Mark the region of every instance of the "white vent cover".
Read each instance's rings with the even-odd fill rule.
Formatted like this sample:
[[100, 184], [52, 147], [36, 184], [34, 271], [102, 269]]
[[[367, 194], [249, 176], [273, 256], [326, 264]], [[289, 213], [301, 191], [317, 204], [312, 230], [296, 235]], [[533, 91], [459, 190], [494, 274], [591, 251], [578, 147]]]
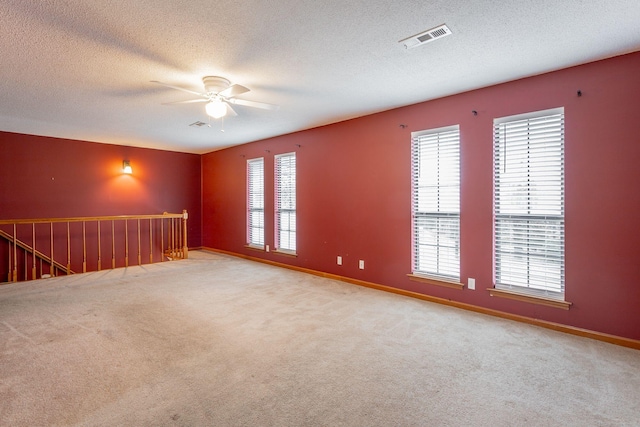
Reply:
[[451, 34], [451, 30], [444, 24], [437, 27], [433, 28], [400, 41], [398, 42], [403, 44], [406, 49], [410, 49], [435, 40], [446, 36]]

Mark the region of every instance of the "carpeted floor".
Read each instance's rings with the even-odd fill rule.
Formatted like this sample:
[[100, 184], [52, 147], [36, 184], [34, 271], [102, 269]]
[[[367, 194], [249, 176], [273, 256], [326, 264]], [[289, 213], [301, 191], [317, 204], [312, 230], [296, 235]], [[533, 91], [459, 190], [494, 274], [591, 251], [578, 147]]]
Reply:
[[640, 352], [582, 338], [218, 254], [191, 252], [188, 260], [0, 286], [0, 425], [5, 426], [93, 425], [108, 426], [640, 426]]

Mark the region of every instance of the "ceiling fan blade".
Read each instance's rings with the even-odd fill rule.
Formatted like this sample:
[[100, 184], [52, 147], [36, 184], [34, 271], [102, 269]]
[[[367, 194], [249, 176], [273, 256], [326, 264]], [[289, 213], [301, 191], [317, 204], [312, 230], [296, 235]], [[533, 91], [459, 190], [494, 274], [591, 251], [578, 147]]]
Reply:
[[237, 116], [237, 112], [233, 109], [229, 103], [227, 103], [227, 116], [233, 116], [231, 117]]
[[198, 103], [207, 102], [210, 100], [203, 98], [199, 99], [194, 99], [182, 101], [168, 102], [160, 104], [162, 105], [183, 104], [192, 103]]
[[205, 94], [186, 89], [181, 87], [175, 86], [165, 83], [158, 81], [150, 81], [153, 83], [159, 84], [167, 87], [185, 92], [193, 94], [207, 98]]
[[219, 94], [220, 95], [224, 97], [229, 98], [234, 97], [247, 92], [251, 90], [243, 86], [236, 84], [233, 85], [221, 91]]
[[269, 110], [277, 110], [281, 107], [280, 106], [272, 104], [265, 103], [253, 101], [239, 99], [233, 98], [234, 99], [229, 99], [229, 102], [233, 103], [233, 104], [252, 107], [264, 109]]

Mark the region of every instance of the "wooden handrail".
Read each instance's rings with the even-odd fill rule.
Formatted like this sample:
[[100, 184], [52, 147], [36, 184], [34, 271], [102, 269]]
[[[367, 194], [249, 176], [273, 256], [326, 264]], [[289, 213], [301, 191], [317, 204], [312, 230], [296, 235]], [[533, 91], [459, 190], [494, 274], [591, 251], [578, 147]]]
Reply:
[[[142, 229], [148, 222], [149, 264], [154, 261], [154, 242], [160, 253], [160, 261], [188, 258], [187, 231], [188, 214], [186, 210], [181, 213], [170, 213], [143, 215], [122, 215], [78, 217], [21, 219], [0, 219], [0, 227], [5, 227], [5, 231], [0, 229], [0, 240], [4, 239], [8, 244], [9, 269], [8, 273], [9, 282], [18, 281], [18, 271], [22, 269], [22, 260], [18, 264], [18, 259], [24, 260], [24, 277], [27, 281], [27, 261], [32, 258], [31, 277], [35, 279], [37, 274], [36, 258], [40, 260], [40, 275], [73, 274], [72, 265], [72, 253], [79, 253], [82, 261], [82, 273], [87, 271], [88, 253], [97, 252], [97, 260], [91, 257], [92, 267], [95, 261], [98, 272], [102, 269], [101, 222], [110, 223], [112, 268], [116, 268], [116, 243], [115, 222], [124, 221], [124, 256], [120, 255], [125, 267], [129, 267], [130, 243], [137, 252], [132, 254], [138, 265], [142, 264], [143, 243], [142, 236]], [[58, 262], [53, 257], [62, 253], [54, 254], [54, 240], [56, 247], [66, 246], [66, 262]], [[70, 223], [81, 223], [82, 227], [80, 231], [73, 231], [78, 236], [81, 248], [72, 242]], [[50, 256], [36, 249], [37, 240], [45, 239]], [[36, 240], [36, 224], [48, 224], [48, 233], [38, 234], [40, 238]], [[60, 233], [60, 229], [54, 233], [54, 224], [66, 223], [66, 232]], [[87, 222], [96, 223], [96, 227], [87, 228]], [[46, 262], [50, 270], [46, 273], [42, 261]], [[26, 231], [23, 225], [30, 225], [30, 232]], [[160, 241], [154, 240], [154, 234], [159, 237]], [[88, 240], [87, 232], [92, 233]], [[90, 245], [89, 252], [87, 245], [89, 239]], [[23, 240], [32, 241], [31, 245]], [[7, 226], [11, 226], [12, 231], [10, 232]], [[165, 226], [167, 230], [165, 241]], [[152, 231], [156, 227], [156, 234]], [[120, 236], [122, 231], [117, 231]]]

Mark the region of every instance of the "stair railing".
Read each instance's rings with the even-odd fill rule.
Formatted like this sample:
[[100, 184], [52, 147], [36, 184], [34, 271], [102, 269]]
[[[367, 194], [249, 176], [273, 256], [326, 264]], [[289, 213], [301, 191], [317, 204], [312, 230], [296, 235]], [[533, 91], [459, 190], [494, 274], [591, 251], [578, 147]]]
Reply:
[[[0, 220], [0, 243], [5, 242], [3, 249], [0, 245], [0, 250], [8, 252], [8, 282], [15, 282], [22, 278], [26, 280], [56, 276], [62, 274], [73, 274], [78, 272], [71, 268], [73, 263], [83, 272], [102, 270], [105, 245], [111, 253], [110, 268], [115, 268], [120, 264], [127, 268], [130, 264], [130, 247], [137, 251], [137, 265], [143, 265], [143, 256], [148, 255], [149, 263], [188, 258], [187, 229], [188, 212], [184, 210], [181, 214], [135, 215], [26, 219]], [[61, 245], [65, 250], [66, 259], [61, 261]], [[76, 223], [82, 225], [72, 227]], [[88, 266], [89, 259], [92, 265]]]

